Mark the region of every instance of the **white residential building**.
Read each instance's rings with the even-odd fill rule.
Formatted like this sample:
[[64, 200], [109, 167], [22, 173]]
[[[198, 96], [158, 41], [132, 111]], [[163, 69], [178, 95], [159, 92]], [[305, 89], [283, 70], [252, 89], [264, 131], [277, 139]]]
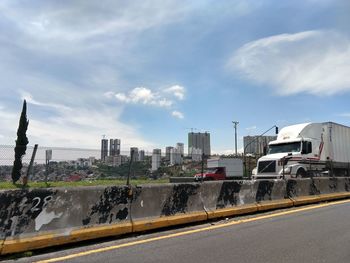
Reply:
[[160, 167], [161, 161], [161, 149], [154, 149], [152, 155], [152, 171], [156, 171]]

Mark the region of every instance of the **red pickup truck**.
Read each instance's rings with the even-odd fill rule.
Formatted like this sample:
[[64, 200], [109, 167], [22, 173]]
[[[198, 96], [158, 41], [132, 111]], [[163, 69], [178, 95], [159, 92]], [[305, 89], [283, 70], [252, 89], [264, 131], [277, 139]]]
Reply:
[[203, 175], [200, 173], [194, 175], [196, 181], [198, 181], [202, 180], [202, 176], [203, 176], [203, 180], [208, 180], [206, 181], [213, 180], [225, 180], [226, 178], [226, 171], [225, 167], [218, 167], [216, 168], [209, 168], [204, 171]]

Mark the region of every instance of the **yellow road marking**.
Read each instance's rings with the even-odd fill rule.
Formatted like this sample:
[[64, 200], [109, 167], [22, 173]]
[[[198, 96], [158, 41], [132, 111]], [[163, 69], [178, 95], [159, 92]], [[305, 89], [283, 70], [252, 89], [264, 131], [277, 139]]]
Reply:
[[135, 241], [123, 244], [115, 245], [107, 247], [96, 249], [91, 250], [69, 255], [61, 257], [55, 258], [39, 261], [36, 263], [45, 263], [56, 262], [75, 258], [85, 256], [92, 254], [128, 247], [142, 244], [176, 237], [207, 231], [239, 224], [270, 218], [296, 213], [298, 212], [310, 210], [339, 204], [348, 203], [350, 202], [350, 200], [340, 200], [342, 201], [337, 201], [330, 203], [320, 204], [302, 208], [301, 208], [265, 215], [239, 220], [221, 224], [182, 232], [170, 234], [168, 235], [151, 238], [143, 240]]

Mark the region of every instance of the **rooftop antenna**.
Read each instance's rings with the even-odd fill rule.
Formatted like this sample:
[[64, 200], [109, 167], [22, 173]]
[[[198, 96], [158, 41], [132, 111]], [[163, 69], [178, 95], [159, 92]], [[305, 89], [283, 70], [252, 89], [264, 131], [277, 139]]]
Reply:
[[190, 127], [192, 128], [186, 128], [187, 130], [191, 130], [191, 132], [192, 134], [194, 130], [199, 130], [196, 128]]

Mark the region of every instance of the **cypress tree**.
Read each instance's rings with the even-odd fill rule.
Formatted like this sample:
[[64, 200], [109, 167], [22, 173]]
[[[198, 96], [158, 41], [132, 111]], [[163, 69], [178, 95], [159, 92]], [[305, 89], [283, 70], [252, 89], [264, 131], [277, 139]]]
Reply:
[[26, 133], [28, 127], [29, 121], [27, 120], [26, 109], [26, 100], [24, 100], [21, 114], [19, 122], [19, 126], [17, 132], [17, 137], [15, 149], [14, 148], [15, 154], [15, 158], [12, 171], [12, 179], [13, 183], [15, 183], [20, 179], [21, 175], [22, 163], [22, 159], [23, 155], [25, 155], [28, 142], [29, 142]]

